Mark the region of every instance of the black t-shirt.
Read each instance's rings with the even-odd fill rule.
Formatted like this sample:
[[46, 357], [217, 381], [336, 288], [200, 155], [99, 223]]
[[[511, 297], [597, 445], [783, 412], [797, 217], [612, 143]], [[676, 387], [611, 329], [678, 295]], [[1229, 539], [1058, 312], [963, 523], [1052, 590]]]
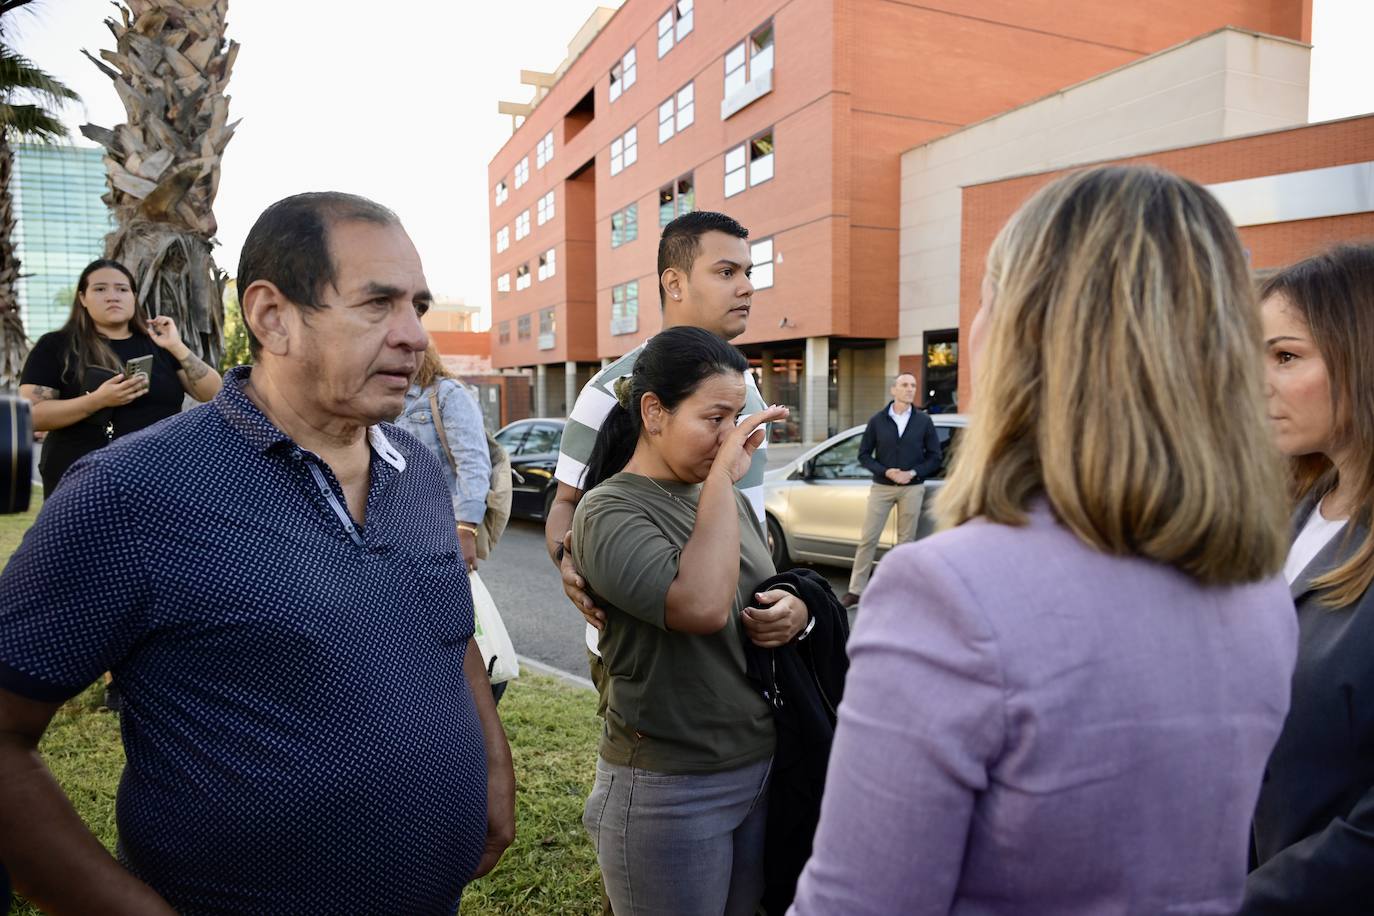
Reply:
[[[137, 431], [178, 413], [183, 402], [184, 390], [177, 373], [180, 367], [172, 356], [146, 336], [135, 332], [129, 338], [105, 340], [122, 363], [139, 356], [153, 355], [154, 359], [150, 375], [150, 387], [147, 393], [127, 405], [100, 411], [70, 426], [50, 431], [44, 442], [40, 467], [45, 496], [49, 495], [68, 467], [79, 458], [116, 438]], [[76, 367], [68, 333], [57, 331], [41, 336], [27, 358], [21, 376], [21, 384], [30, 384], [55, 389], [61, 399], [75, 398], [93, 390], [112, 374], [99, 370], [99, 379], [86, 377], [85, 367]]]

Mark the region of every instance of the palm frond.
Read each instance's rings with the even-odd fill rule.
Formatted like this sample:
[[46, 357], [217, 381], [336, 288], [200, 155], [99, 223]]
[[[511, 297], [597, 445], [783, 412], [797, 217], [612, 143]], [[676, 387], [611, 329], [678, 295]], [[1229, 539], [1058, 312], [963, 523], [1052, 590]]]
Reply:
[[16, 90], [22, 90], [35, 96], [48, 107], [61, 107], [66, 101], [79, 101], [79, 95], [60, 81], [36, 66], [33, 62], [0, 43], [0, 95], [10, 98]]
[[33, 0], [4, 0], [4, 2], [0, 2], [0, 17], [18, 8], [33, 2]]
[[16, 105], [0, 102], [0, 129], [17, 138], [47, 141], [65, 138], [69, 135], [66, 127], [62, 122], [39, 105]]

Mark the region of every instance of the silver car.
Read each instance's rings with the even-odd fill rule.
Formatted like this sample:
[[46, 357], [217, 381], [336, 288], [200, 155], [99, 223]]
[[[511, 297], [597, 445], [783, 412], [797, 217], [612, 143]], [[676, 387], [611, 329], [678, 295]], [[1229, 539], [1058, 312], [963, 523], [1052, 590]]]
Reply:
[[[769, 542], [776, 568], [782, 569], [796, 562], [815, 562], [851, 566], [863, 525], [872, 473], [858, 461], [858, 446], [865, 428], [862, 424], [839, 433], [765, 475], [765, 503]], [[924, 506], [916, 537], [924, 537], [933, 529], [929, 509], [932, 497], [942, 483], [949, 460], [968, 419], [962, 414], [935, 414], [931, 416], [943, 448], [942, 468], [927, 480]], [[896, 544], [896, 511], [892, 512], [879, 543], [878, 557]]]

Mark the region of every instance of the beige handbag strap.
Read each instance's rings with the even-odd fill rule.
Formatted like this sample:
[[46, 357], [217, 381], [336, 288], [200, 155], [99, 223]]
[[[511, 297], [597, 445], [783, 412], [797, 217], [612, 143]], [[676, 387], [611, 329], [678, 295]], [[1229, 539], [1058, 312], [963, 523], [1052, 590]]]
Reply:
[[443, 448], [455, 475], [459, 472], [455, 458], [448, 441], [438, 398], [438, 385], [436, 384], [430, 393], [428, 398], [431, 409], [431, 413], [438, 439]]

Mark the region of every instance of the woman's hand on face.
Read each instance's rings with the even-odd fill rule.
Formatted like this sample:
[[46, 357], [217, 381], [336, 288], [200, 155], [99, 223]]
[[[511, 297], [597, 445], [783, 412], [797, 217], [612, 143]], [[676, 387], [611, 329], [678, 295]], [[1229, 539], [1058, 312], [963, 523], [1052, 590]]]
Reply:
[[181, 347], [183, 342], [178, 329], [173, 319], [165, 316], [160, 316], [148, 320], [148, 326], [151, 338], [156, 345], [175, 354], [175, 350]]
[[782, 589], [775, 589], [755, 595], [756, 604], [744, 609], [742, 616], [743, 624], [747, 634], [754, 644], [763, 648], [776, 648], [786, 644], [804, 629], [809, 619], [809, 610], [797, 595]]
[[101, 409], [122, 406], [130, 403], [148, 391], [148, 383], [145, 375], [137, 374], [127, 380], [122, 373], [105, 381], [93, 392]]
[[720, 470], [728, 475], [732, 484], [737, 483], [748, 472], [756, 449], [763, 443], [765, 436], [764, 426], [770, 422], [786, 418], [790, 412], [786, 406], [774, 405], [746, 417], [735, 427], [720, 446], [713, 464], [713, 471]]

